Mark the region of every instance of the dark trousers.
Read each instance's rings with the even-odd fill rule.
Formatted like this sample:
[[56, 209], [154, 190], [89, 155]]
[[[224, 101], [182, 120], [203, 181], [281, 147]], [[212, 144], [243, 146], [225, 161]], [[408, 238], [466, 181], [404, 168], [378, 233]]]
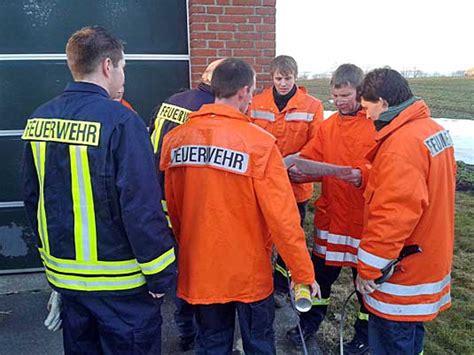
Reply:
[[175, 301], [176, 309], [174, 313], [174, 317], [178, 330], [179, 336], [182, 338], [194, 338], [196, 334], [196, 329], [194, 319], [194, 315], [193, 306], [187, 302], [175, 296]]
[[[321, 290], [321, 302], [314, 304], [309, 312], [303, 313], [300, 314], [300, 323], [305, 332], [316, 332], [319, 328], [326, 315], [332, 286], [337, 279], [341, 271], [342, 267], [332, 266], [325, 265], [325, 260], [312, 254], [312, 260], [317, 281]], [[367, 320], [368, 316], [368, 312], [363, 303], [362, 296], [359, 292], [356, 292], [360, 306], [360, 311], [354, 325], [355, 332], [357, 337], [367, 345], [368, 340], [368, 324]], [[353, 277], [354, 287], [357, 274], [357, 268], [351, 268]]]
[[198, 329], [197, 340], [196, 354], [203, 355], [221, 355], [232, 354], [233, 341], [234, 337], [235, 314], [237, 312], [244, 350], [246, 354], [275, 354], [274, 335], [273, 325], [275, 313], [274, 307], [273, 294], [263, 300], [251, 303], [233, 302], [222, 304], [198, 305], [194, 305], [195, 317]]
[[369, 345], [371, 354], [376, 355], [390, 355], [394, 354], [401, 355], [415, 355], [423, 353], [424, 326], [422, 322], [401, 322], [388, 320], [371, 314], [369, 320]]
[[162, 299], [154, 299], [146, 292], [126, 296], [114, 297], [103, 297], [62, 295], [63, 304], [62, 313], [63, 338], [65, 354], [161, 354], [161, 325], [162, 321], [160, 308], [162, 303]]
[[[289, 293], [286, 266], [283, 260], [278, 253], [275, 267], [274, 278], [274, 288], [276, 292]], [[306, 208], [308, 201], [304, 201], [297, 204], [300, 217], [300, 223], [302, 227], [303, 225], [306, 213]]]

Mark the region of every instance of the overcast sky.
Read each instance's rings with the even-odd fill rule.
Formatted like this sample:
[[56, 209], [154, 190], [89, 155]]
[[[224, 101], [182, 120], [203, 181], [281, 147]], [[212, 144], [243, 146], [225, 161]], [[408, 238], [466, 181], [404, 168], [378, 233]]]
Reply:
[[300, 74], [305, 71], [320, 73], [334, 70], [338, 65], [348, 62], [358, 65], [365, 70], [387, 65], [399, 71], [415, 68], [427, 72], [449, 73], [474, 67], [474, 2], [467, 0], [396, 0], [277, 0], [276, 37], [277, 54], [290, 54], [298, 61]]

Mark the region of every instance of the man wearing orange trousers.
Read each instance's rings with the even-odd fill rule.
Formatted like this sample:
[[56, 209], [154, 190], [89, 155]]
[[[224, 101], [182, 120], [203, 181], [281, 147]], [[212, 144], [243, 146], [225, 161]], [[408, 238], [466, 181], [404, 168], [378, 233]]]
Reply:
[[166, 194], [169, 213], [180, 250], [177, 296], [194, 305], [198, 331], [197, 354], [228, 354], [232, 353], [235, 311], [238, 315], [245, 353], [275, 354], [273, 323], [274, 310], [271, 256], [273, 242], [289, 266], [295, 283], [310, 285], [313, 294], [319, 293], [306, 245], [303, 231], [299, 224], [299, 217], [287, 174], [273, 136], [250, 123], [249, 117], [245, 115], [255, 87], [255, 73], [249, 65], [239, 59], [229, 58], [218, 65], [213, 74], [211, 85], [216, 97], [215, 104], [204, 105], [199, 111], [190, 114], [188, 122], [167, 134], [164, 139], [160, 166], [165, 172]]
[[[270, 69], [273, 83], [272, 87], [265, 90], [253, 98], [249, 111], [252, 121], [256, 124], [272, 134], [276, 139], [276, 143], [283, 158], [299, 152], [303, 147], [316, 133], [318, 126], [323, 120], [323, 107], [321, 101], [309, 95], [304, 87], [294, 84], [298, 74], [297, 62], [290, 56], [282, 55], [277, 57], [272, 61]], [[276, 261], [274, 282], [275, 286], [275, 300], [278, 307], [284, 306], [288, 289], [287, 274], [284, 262], [279, 256]], [[291, 183], [299, 211], [302, 226], [306, 213], [306, 206], [313, 193], [312, 183]]]

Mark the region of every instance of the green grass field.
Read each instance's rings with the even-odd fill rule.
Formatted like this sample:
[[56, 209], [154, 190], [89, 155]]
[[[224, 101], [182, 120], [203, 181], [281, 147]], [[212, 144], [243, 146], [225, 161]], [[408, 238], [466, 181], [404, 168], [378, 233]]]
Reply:
[[[456, 197], [455, 254], [453, 263], [452, 280], [452, 307], [443, 313], [434, 321], [425, 323], [426, 328], [425, 345], [424, 349], [426, 354], [474, 354], [474, 344], [473, 340], [474, 328], [474, 304], [473, 300], [474, 284], [472, 273], [474, 261], [474, 193], [457, 192]], [[341, 308], [345, 299], [353, 289], [352, 284], [352, 277], [349, 269], [345, 268], [337, 282], [333, 285], [331, 297], [331, 304], [328, 310], [327, 316], [318, 333], [318, 340], [322, 350], [326, 354], [338, 354], [338, 331]], [[355, 320], [355, 316], [358, 310], [355, 296], [346, 317], [345, 328], [345, 339], [350, 340], [353, 334], [352, 324]], [[308, 213], [305, 220], [305, 228], [308, 244], [312, 246], [312, 237], [314, 210], [312, 204], [308, 209]], [[315, 197], [320, 193], [316, 190]]]
[[[469, 119], [474, 120], [474, 78], [460, 77], [442, 77], [438, 78], [425, 78], [409, 79], [410, 86], [414, 94], [424, 99], [430, 108], [432, 113], [432, 117], [438, 118]], [[325, 110], [335, 110], [335, 106], [329, 103], [330, 96], [329, 83], [329, 79], [316, 79], [312, 80], [301, 80], [297, 83], [304, 86], [308, 89], [310, 94], [315, 96], [322, 100], [324, 105]]]

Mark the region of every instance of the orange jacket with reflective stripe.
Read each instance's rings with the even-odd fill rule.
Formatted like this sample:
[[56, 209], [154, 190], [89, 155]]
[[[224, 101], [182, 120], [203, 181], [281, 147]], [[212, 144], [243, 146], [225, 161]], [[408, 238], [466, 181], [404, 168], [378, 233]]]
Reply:
[[299, 215], [286, 171], [273, 136], [248, 121], [249, 117], [229, 106], [220, 104], [210, 104], [189, 115], [189, 121], [166, 135], [164, 139], [160, 168], [165, 171], [166, 198], [174, 232], [179, 244], [177, 296], [192, 304], [224, 303], [233, 301], [248, 302], [258, 301], [270, 295], [273, 289], [271, 255], [273, 242], [287, 264], [296, 283], [311, 284], [314, 279], [314, 272], [306, 246], [304, 233], [299, 224]]
[[[315, 215], [314, 224], [316, 228], [313, 253], [326, 260], [327, 265], [357, 267], [357, 250], [362, 232], [364, 204], [363, 189], [357, 188], [350, 184], [334, 177], [327, 176], [322, 178], [322, 184], [321, 195], [315, 203]], [[316, 135], [301, 151], [301, 157], [333, 164], [356, 167], [366, 166], [368, 162], [365, 157], [370, 148], [375, 145], [375, 129], [372, 121], [367, 119], [365, 112], [361, 110], [354, 116], [342, 115], [337, 111], [321, 124]]]
[[[296, 93], [289, 101], [286, 107], [280, 113], [274, 101], [272, 88], [268, 88], [260, 94], [253, 97], [249, 111], [252, 121], [269, 132], [276, 138], [278, 147], [283, 157], [300, 151], [303, 147], [316, 133], [318, 126], [323, 120], [323, 107], [321, 101], [309, 95], [304, 87], [298, 87]], [[293, 190], [297, 202], [302, 202], [311, 198], [313, 190], [313, 183], [300, 184], [292, 183]]]
[[397, 258], [404, 246], [416, 244], [422, 248], [422, 253], [409, 256], [400, 263], [400, 271], [394, 273], [392, 277], [376, 291], [363, 297], [368, 310], [384, 318], [399, 321], [426, 321], [434, 319], [439, 312], [449, 307], [451, 303], [450, 292], [450, 275], [452, 262], [454, 235], [455, 164], [453, 146], [448, 131], [431, 119], [429, 109], [420, 99], [404, 110], [388, 125], [376, 133], [377, 146], [367, 155], [373, 162], [365, 193], [366, 207], [365, 225], [358, 255], [358, 270], [363, 279], [374, 279], [381, 276], [380, 270], [391, 260]]

